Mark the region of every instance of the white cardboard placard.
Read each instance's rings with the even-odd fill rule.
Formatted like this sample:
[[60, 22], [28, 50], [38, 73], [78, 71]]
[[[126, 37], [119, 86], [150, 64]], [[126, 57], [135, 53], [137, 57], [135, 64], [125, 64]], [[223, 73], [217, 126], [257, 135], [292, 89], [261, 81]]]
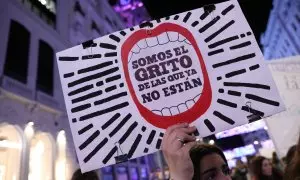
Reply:
[[263, 57], [252, 32], [240, 8], [238, 2], [234, 0], [215, 5], [215, 10], [210, 14], [202, 8], [142, 24], [142, 25], [111, 34], [57, 53], [58, 64], [65, 102], [77, 154], [82, 172], [84, 172], [116, 163], [116, 157], [126, 153], [129, 159], [152, 153], [160, 149], [162, 138], [167, 127], [174, 124], [186, 122], [196, 126], [201, 137], [206, 136], [232, 128], [249, 122], [249, 118], [256, 119], [274, 114], [284, 110], [284, 106], [280, 98], [270, 73], [264, 64]]

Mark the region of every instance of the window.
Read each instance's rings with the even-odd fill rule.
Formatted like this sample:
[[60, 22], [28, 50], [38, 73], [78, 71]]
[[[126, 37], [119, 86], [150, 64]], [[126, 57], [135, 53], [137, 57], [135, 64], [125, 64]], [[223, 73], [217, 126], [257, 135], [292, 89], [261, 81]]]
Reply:
[[286, 40], [284, 40], [286, 45], [288, 46], [286, 47], [290, 47], [290, 42], [289, 44], [288, 40], [284, 39]]
[[30, 44], [30, 33], [24, 26], [13, 20], [12, 19], [10, 26], [10, 27], [7, 50], [6, 59], [4, 70], [4, 74], [25, 84], [27, 83], [28, 67]]
[[99, 35], [101, 35], [101, 31], [98, 27], [96, 23], [93, 21], [92, 20], [91, 29], [96, 31]]
[[74, 11], [80, 13], [84, 18], [85, 14], [78, 1], [77, 0], [74, 7]]
[[293, 22], [291, 25], [295, 32], [296, 30], [297, 32], [297, 28], [295, 24]]
[[297, 21], [299, 25], [300, 23], [300, 18], [296, 13], [295, 18]]
[[41, 91], [50, 95], [53, 95], [53, 68], [54, 56], [54, 52], [50, 45], [49, 45], [44, 41], [40, 40], [39, 43], [38, 65], [37, 82], [37, 89]]

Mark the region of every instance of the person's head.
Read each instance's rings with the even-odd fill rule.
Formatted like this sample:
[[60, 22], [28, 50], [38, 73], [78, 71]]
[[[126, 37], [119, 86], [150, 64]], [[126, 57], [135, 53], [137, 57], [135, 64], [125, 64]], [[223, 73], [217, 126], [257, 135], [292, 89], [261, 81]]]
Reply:
[[73, 175], [71, 180], [99, 180], [97, 173], [93, 171], [85, 173], [81, 173], [81, 170], [79, 169], [75, 171]]
[[220, 150], [217, 146], [205, 144], [197, 144], [197, 145], [193, 147], [190, 151], [190, 156], [193, 163], [194, 169], [194, 175], [193, 180], [229, 180], [231, 179], [230, 174], [230, 169], [229, 169], [227, 161], [221, 149]]
[[287, 153], [285, 158], [285, 162], [287, 165], [290, 164], [291, 160], [292, 160], [297, 148], [297, 147], [298, 146], [294, 145], [290, 147]]
[[287, 180], [296, 180], [300, 179], [300, 137], [299, 135], [298, 145], [294, 147], [293, 152], [289, 152], [291, 153], [290, 156], [288, 151], [287, 160], [287, 165], [285, 171], [284, 179]]
[[239, 168], [244, 168], [245, 166], [242, 160], [238, 159], [236, 163], [236, 167]]
[[265, 177], [272, 176], [272, 165], [269, 159], [266, 158], [262, 156], [258, 156], [253, 159], [251, 163], [252, 172], [255, 177], [259, 179], [263, 179]]
[[272, 163], [275, 164], [279, 163], [280, 161], [275, 151], [274, 153], [273, 151], [272, 156]]

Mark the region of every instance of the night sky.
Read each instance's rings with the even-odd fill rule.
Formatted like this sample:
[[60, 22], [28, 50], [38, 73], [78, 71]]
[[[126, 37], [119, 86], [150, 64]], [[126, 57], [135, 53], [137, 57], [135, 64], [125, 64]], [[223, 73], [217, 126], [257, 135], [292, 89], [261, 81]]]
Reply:
[[[175, 14], [194, 9], [202, 7], [205, 5], [217, 3], [226, 1], [224, 0], [143, 0], [144, 3], [151, 17], [154, 19], [160, 18]], [[272, 0], [239, 0], [240, 4], [245, 15], [253, 31], [258, 42], [259, 42], [261, 33], [263, 33], [266, 29], [267, 24], [270, 12], [272, 8]]]

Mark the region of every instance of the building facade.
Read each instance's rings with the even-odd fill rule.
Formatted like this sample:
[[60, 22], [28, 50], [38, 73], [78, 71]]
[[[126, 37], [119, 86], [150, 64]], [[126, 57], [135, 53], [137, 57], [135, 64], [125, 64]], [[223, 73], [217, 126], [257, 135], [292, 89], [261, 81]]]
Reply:
[[[9, 180], [38, 179], [61, 180], [70, 179], [74, 171], [79, 168], [66, 113], [56, 61], [55, 53], [94, 38], [125, 28], [124, 23], [106, 1], [100, 0], [0, 0], [0, 7], [0, 110], [0, 179]], [[148, 179], [149, 175], [148, 158], [145, 157], [102, 169], [99, 173], [101, 179]]]
[[273, 0], [273, 8], [270, 14], [270, 17], [268, 23], [266, 32], [261, 36], [261, 43], [263, 46], [263, 52], [266, 60], [277, 59], [290, 56], [294, 56], [300, 54], [300, 0]]

